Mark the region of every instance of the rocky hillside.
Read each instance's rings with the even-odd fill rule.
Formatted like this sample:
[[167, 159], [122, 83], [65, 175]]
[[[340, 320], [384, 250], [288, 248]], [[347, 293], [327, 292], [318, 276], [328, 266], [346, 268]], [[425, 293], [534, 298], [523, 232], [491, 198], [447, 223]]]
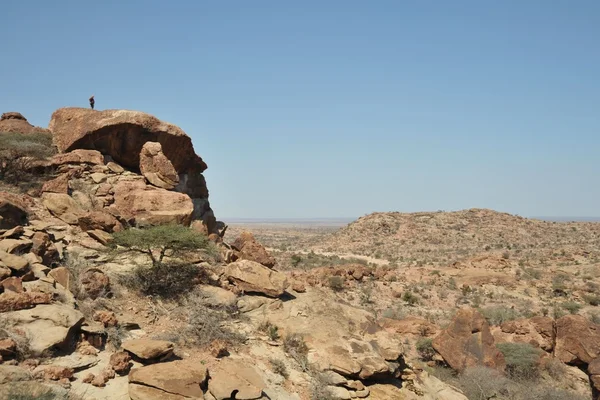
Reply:
[[560, 223], [535, 220], [484, 209], [471, 209], [456, 212], [398, 213], [399, 212], [375, 213], [360, 218], [325, 238], [321, 238], [314, 248], [329, 251], [333, 250], [389, 260], [400, 265], [415, 264], [427, 264], [444, 265], [464, 257], [493, 252], [525, 260], [534, 251], [538, 260], [541, 253], [545, 253], [549, 257], [563, 251], [580, 254], [593, 253], [595, 257], [600, 257], [600, 224], [580, 222], [574, 223]]
[[[568, 237], [542, 229], [520, 232], [518, 226], [544, 224], [477, 210], [462, 213], [464, 226], [453, 228], [450, 235], [421, 220], [434, 219], [438, 214], [411, 215], [409, 231], [389, 215], [358, 229], [364, 221], [355, 223], [327, 240], [340, 240], [338, 251], [353, 251], [362, 244], [342, 239], [353, 230], [367, 236], [363, 250], [376, 240], [391, 244], [401, 232], [412, 232], [415, 248], [439, 249], [450, 257], [453, 244], [475, 253], [499, 231], [510, 240], [510, 251], [527, 251], [530, 241], [559, 243], [570, 251], [552, 250], [564, 264], [541, 269], [532, 261], [522, 265], [511, 256], [490, 254], [466, 258], [438, 270], [433, 263], [412, 268], [383, 263], [373, 266], [343, 262], [331, 266], [311, 253], [307, 264], [295, 253], [294, 268], [286, 270], [252, 233], [243, 232], [226, 242], [224, 225], [217, 223], [208, 200], [208, 191], [202, 174], [207, 165], [194, 152], [190, 139], [181, 129], [144, 113], [120, 110], [100, 111], [71, 108], [55, 111], [48, 129], [0, 133], [0, 233], [0, 399], [74, 399], [341, 400], [353, 399], [454, 400], [478, 399], [519, 400], [573, 400], [597, 398], [600, 387], [600, 318], [594, 308], [600, 305], [600, 265], [594, 257], [598, 230], [593, 226], [565, 225]], [[494, 224], [498, 218], [511, 219], [510, 228]]]

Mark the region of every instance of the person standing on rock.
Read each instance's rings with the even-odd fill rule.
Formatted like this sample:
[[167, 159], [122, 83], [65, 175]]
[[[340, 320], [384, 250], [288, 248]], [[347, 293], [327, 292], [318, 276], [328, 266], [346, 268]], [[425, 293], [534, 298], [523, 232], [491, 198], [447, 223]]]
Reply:
[[94, 109], [95, 102], [93, 94], [89, 99], [89, 102], [92, 109]]

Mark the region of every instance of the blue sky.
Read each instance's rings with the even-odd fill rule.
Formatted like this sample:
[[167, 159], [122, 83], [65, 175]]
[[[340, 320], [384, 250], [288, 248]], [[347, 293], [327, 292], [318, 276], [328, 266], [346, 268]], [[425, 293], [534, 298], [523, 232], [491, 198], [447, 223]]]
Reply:
[[0, 111], [21, 111], [33, 124], [47, 126], [52, 111], [63, 106], [88, 106], [87, 98], [94, 93], [98, 109], [122, 108], [146, 111], [183, 128], [193, 139], [195, 149], [210, 166], [205, 174], [211, 194], [211, 203], [218, 217], [355, 217], [375, 211], [457, 210], [477, 206], [529, 216], [600, 216], [600, 2], [595, 0], [411, 1], [183, 1], [7, 1], [2, 4]]

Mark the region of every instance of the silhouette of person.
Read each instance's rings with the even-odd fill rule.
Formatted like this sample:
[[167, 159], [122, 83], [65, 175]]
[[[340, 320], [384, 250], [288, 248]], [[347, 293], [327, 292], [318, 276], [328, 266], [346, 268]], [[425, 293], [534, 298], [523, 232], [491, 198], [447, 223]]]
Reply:
[[92, 95], [89, 100], [90, 105], [93, 110], [94, 108], [95, 103], [94, 96]]

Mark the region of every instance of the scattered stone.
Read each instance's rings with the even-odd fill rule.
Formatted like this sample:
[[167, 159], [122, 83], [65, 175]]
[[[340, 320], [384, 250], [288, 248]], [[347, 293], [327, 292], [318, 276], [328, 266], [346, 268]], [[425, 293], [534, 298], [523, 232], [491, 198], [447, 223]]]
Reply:
[[171, 190], [175, 188], [179, 182], [179, 178], [178, 174], [170, 160], [163, 153], [161, 144], [157, 142], [146, 142], [143, 146], [140, 153], [140, 163], [139, 167], [141, 172], [148, 181], [153, 185], [164, 189]]
[[88, 373], [82, 380], [83, 383], [90, 383], [94, 380], [95, 376], [93, 373]]
[[132, 354], [132, 355], [145, 362], [152, 362], [152, 361], [168, 359], [173, 353], [174, 347], [174, 343], [167, 341], [147, 339], [135, 339], [124, 342], [122, 348]]
[[0, 242], [0, 251], [6, 252], [14, 255], [27, 253], [32, 246], [32, 241], [27, 239], [5, 239]]
[[216, 358], [220, 358], [225, 357], [229, 355], [228, 347], [227, 346], [227, 342], [217, 339], [211, 342], [209, 349], [212, 356]]
[[272, 297], [278, 297], [283, 295], [288, 284], [287, 282], [286, 275], [280, 272], [272, 270], [256, 262], [247, 260], [239, 260], [228, 265], [225, 271], [225, 276], [241, 290], [245, 292], [256, 293], [260, 293]]
[[100, 270], [96, 268], [91, 268], [84, 271], [80, 276], [79, 281], [80, 285], [83, 290], [91, 299], [95, 299], [107, 295], [110, 291], [110, 281], [107, 275]]
[[70, 380], [73, 376], [74, 372], [74, 369], [61, 366], [51, 365], [37, 367], [34, 373], [40, 375], [43, 379], [57, 381], [64, 379]]
[[114, 312], [107, 311], [101, 310], [103, 311], [98, 311], [94, 312], [93, 319], [95, 321], [102, 323], [104, 327], [114, 327], [118, 325], [118, 321], [116, 316]]
[[123, 351], [118, 352], [111, 355], [109, 363], [113, 370], [120, 375], [124, 375], [128, 373], [131, 367], [131, 357], [127, 352]]
[[59, 367], [69, 368], [76, 372], [90, 368], [98, 364], [100, 360], [96, 357], [89, 355], [85, 355], [74, 353], [73, 354], [61, 357], [57, 357], [52, 359], [52, 365]]
[[4, 239], [13, 238], [17, 238], [24, 234], [24, 228], [21, 226], [17, 226], [11, 229], [10, 229], [3, 233], [0, 237]]

